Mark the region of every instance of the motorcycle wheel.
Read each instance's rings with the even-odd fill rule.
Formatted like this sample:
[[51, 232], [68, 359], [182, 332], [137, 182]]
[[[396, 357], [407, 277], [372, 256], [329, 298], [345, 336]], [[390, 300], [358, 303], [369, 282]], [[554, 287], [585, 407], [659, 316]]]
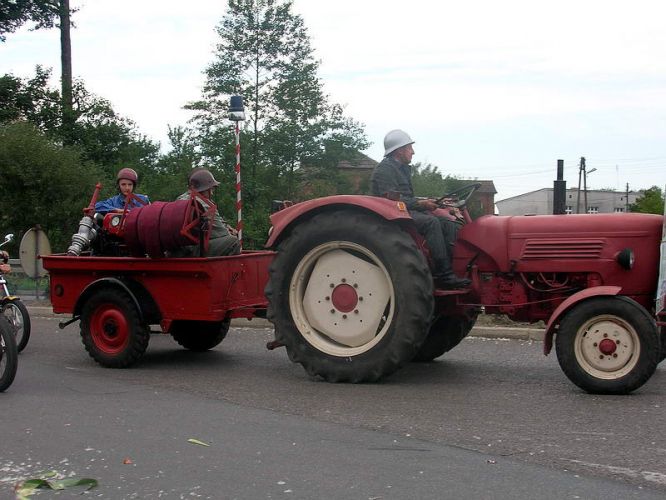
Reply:
[[13, 382], [17, 370], [18, 360], [18, 354], [15, 337], [10, 326], [7, 321], [0, 317], [0, 392], [4, 392]]
[[2, 313], [12, 327], [15, 334], [18, 353], [21, 352], [27, 345], [30, 337], [31, 329], [31, 323], [29, 314], [27, 309], [20, 299], [13, 300], [9, 300], [2, 305]]

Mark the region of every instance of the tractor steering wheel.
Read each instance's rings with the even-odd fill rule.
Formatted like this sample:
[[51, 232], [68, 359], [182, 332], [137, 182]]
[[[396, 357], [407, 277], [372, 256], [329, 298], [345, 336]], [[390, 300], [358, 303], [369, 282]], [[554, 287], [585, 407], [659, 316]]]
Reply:
[[[439, 206], [443, 203], [445, 199], [453, 199], [457, 201], [449, 203], [445, 206], [456, 208], [463, 208], [474, 193], [480, 188], [482, 184], [477, 182], [477, 183], [470, 184], [459, 188], [446, 194], [435, 200], [435, 201]], [[461, 194], [467, 194], [463, 198], [460, 197]]]

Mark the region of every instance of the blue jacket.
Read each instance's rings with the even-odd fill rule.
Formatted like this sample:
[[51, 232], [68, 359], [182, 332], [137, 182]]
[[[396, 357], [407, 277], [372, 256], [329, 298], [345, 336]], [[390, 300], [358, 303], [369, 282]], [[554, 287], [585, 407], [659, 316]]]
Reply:
[[[124, 209], [125, 203], [125, 196], [118, 194], [106, 200], [100, 201], [95, 204], [95, 211], [98, 213], [105, 214], [116, 209]], [[135, 195], [147, 204], [150, 204], [148, 197], [145, 195], [135, 193]], [[138, 201], [132, 200], [128, 209], [136, 208], [142, 206]]]

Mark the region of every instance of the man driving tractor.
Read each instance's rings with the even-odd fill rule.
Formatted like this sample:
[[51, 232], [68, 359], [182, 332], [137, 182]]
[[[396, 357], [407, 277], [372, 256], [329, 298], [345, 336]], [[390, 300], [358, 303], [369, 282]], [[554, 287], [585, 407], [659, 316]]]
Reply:
[[400, 195], [400, 200], [404, 202], [418, 230], [424, 237], [428, 245], [434, 265], [433, 278], [437, 287], [447, 289], [463, 288], [470, 286], [470, 280], [458, 277], [453, 273], [451, 252], [455, 241], [458, 225], [453, 221], [435, 215], [431, 212], [439, 207], [434, 199], [420, 199], [415, 197], [412, 185], [410, 163], [414, 154], [413, 146], [414, 142], [406, 132], [396, 129], [387, 133], [384, 139], [385, 156], [372, 173], [371, 182], [371, 195], [385, 197], [395, 194]]

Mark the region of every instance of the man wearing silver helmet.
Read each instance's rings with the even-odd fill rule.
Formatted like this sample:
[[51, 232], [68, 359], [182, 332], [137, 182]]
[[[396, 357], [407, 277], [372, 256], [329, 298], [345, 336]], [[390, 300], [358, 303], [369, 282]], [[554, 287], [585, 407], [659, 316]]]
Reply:
[[452, 270], [451, 250], [455, 241], [456, 229], [455, 223], [444, 218], [437, 217], [431, 212], [439, 207], [434, 200], [416, 198], [412, 187], [410, 163], [414, 154], [413, 146], [414, 142], [407, 133], [401, 130], [392, 130], [384, 137], [385, 157], [377, 166], [373, 172], [371, 179], [371, 193], [376, 196], [399, 195], [402, 202], [404, 202], [418, 230], [424, 237], [429, 247], [434, 265], [433, 276], [437, 287], [450, 289], [470, 286], [470, 280], [457, 277]]

